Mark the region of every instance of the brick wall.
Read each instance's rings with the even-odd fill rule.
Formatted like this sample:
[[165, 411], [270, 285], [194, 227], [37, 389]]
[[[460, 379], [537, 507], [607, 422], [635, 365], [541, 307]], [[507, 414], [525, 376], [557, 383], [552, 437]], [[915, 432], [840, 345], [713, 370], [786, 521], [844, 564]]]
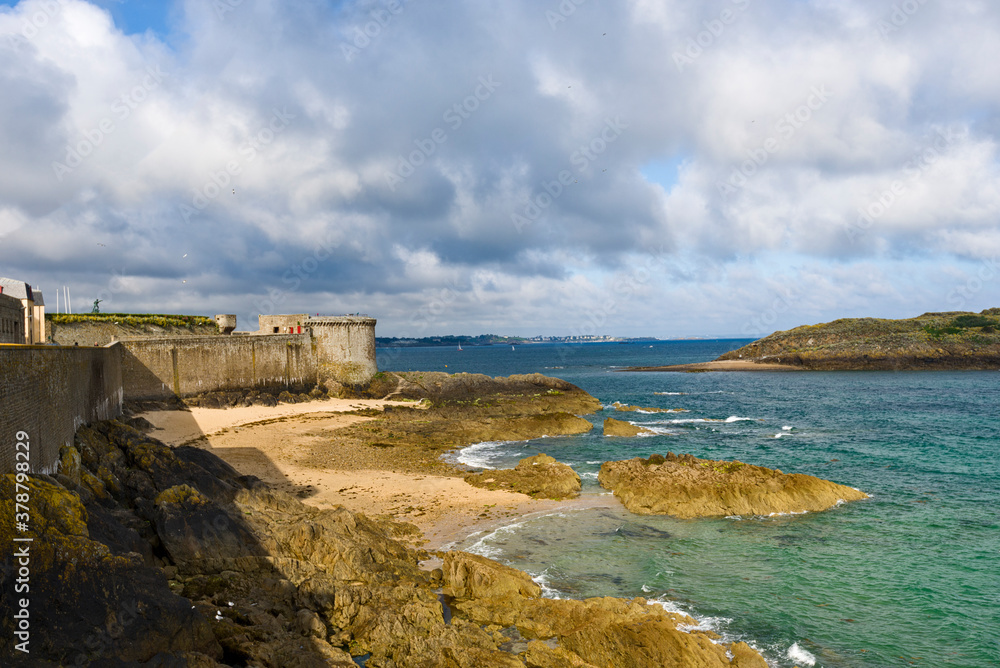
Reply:
[[121, 413], [122, 387], [121, 349], [118, 345], [102, 348], [64, 348], [52, 346], [0, 345], [0, 474], [14, 471], [17, 432], [24, 431], [29, 435], [31, 473], [55, 473], [60, 446], [72, 443], [77, 427], [90, 422], [118, 417]]
[[124, 348], [122, 367], [125, 396], [129, 399], [162, 399], [174, 396], [190, 396], [204, 392], [253, 388], [266, 389], [283, 389], [290, 386], [311, 385], [317, 382], [315, 355], [311, 339], [307, 334], [299, 335], [253, 336], [245, 335], [126, 340], [120, 342]]

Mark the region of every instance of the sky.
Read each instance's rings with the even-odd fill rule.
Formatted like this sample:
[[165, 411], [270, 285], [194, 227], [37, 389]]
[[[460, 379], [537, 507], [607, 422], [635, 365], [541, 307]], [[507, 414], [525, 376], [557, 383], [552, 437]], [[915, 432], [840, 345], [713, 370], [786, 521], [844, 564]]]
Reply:
[[96, 298], [103, 312], [237, 313], [241, 329], [255, 329], [258, 313], [366, 313], [379, 319], [378, 336], [462, 334], [758, 337], [773, 331], [845, 317], [909, 317], [930, 311], [975, 311], [1000, 306], [1000, 3], [983, 0], [467, 0], [175, 0], [24, 0], [0, 5], [0, 273], [42, 288], [51, 313], [67, 285], [75, 312], [88, 311]]

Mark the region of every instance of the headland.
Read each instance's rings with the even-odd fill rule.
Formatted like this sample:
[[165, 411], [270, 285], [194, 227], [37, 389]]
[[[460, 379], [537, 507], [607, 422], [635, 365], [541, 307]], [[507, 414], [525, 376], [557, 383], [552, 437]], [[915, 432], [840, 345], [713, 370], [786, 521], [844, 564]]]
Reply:
[[707, 372], [712, 371], [872, 370], [1000, 370], [1000, 309], [994, 308], [979, 313], [955, 312], [928, 313], [914, 318], [897, 320], [869, 318], [845, 319], [778, 332], [704, 363], [654, 367], [632, 367], [625, 371]]

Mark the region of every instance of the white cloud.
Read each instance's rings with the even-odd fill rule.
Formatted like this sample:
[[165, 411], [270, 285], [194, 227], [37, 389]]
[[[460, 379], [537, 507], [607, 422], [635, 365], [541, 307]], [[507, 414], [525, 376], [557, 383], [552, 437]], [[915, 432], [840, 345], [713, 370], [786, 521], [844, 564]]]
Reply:
[[[482, 330], [504, 324], [510, 333], [559, 333], [601, 319], [605, 331], [639, 334], [737, 333], [752, 314], [766, 312], [780, 286], [796, 285], [805, 295], [783, 320], [943, 308], [955, 280], [918, 278], [945, 275], [944, 266], [967, 272], [996, 252], [1000, 227], [996, 57], [1000, 48], [1000, 9], [989, 3], [928, 4], [888, 32], [880, 22], [892, 13], [862, 2], [632, 2], [627, 9], [586, 2], [553, 30], [537, 3], [407, 3], [349, 60], [342, 50], [380, 4], [350, 1], [334, 12], [321, 3], [246, 1], [221, 16], [204, 2], [178, 2], [181, 34], [127, 36], [97, 7], [81, 0], [67, 0], [38, 27], [30, 21], [52, 3], [25, 0], [0, 13], [0, 264], [36, 284], [74, 284], [79, 296], [102, 291], [117, 271], [142, 289], [118, 290], [107, 308], [249, 313], [280, 291], [275, 310], [373, 311], [386, 331], [406, 335], [412, 309], [450, 296], [446, 308], [420, 324], [425, 331]], [[678, 181], [667, 192], [642, 177], [644, 165], [685, 157]], [[614, 281], [653, 258], [659, 263], [649, 280], [623, 294]], [[510, 218], [541, 201], [538, 216], [519, 231]], [[400, 170], [400, 159], [418, 163], [391, 187], [385, 173]], [[600, 138], [609, 118], [626, 126], [611, 142]], [[702, 42], [694, 62], [676, 66], [692, 39]], [[307, 273], [301, 269], [318, 251], [326, 257]], [[859, 210], [883, 206], [859, 227]], [[996, 291], [984, 286], [978, 298], [995, 301]], [[573, 184], [554, 188], [564, 170]], [[500, 83], [486, 95], [483, 78]], [[935, 149], [939, 130], [952, 136]], [[719, 30], [723, 8], [734, 12]]]

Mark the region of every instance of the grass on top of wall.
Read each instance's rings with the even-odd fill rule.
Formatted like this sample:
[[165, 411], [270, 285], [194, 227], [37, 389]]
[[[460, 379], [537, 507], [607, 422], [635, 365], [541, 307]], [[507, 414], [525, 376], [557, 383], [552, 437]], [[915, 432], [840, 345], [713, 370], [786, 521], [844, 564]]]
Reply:
[[202, 326], [216, 326], [214, 319], [208, 317], [200, 316], [161, 314], [135, 314], [101, 313], [99, 314], [46, 314], [46, 319], [50, 322], [57, 325], [67, 325], [79, 323], [89, 323], [112, 324], [136, 327], [155, 325], [161, 327], [177, 327], [192, 328]]

